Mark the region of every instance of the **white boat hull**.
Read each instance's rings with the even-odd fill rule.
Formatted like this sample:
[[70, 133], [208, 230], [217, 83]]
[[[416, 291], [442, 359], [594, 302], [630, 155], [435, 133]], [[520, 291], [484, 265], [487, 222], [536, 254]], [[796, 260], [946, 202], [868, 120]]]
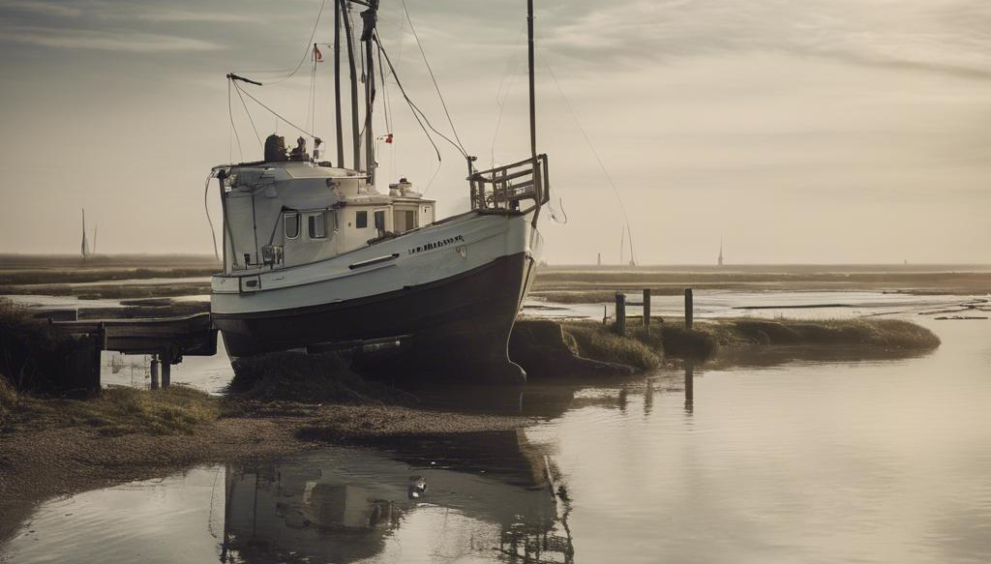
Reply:
[[212, 312], [231, 355], [237, 357], [324, 344], [401, 337], [411, 337], [416, 364], [449, 372], [471, 368], [470, 379], [520, 383], [526, 378], [522, 370], [507, 359], [507, 342], [516, 316], [535, 273], [541, 245], [539, 235], [532, 225], [532, 214], [486, 214], [472, 212], [320, 262], [291, 268], [239, 273], [213, 278]]

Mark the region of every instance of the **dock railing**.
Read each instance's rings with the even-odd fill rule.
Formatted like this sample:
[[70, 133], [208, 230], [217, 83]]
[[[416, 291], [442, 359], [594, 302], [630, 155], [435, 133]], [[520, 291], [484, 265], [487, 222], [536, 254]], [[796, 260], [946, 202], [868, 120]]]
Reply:
[[[549, 180], [546, 153], [536, 157], [510, 164], [486, 170], [472, 173], [468, 178], [471, 188], [472, 209], [492, 213], [518, 212], [523, 213], [549, 201]], [[520, 202], [532, 199], [533, 205], [523, 208]]]

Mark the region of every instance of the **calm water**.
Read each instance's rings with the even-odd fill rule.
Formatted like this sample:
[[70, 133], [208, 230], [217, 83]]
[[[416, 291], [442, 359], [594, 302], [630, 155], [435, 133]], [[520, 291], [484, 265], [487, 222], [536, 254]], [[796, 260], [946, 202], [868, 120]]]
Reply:
[[[616, 385], [581, 389], [534, 385], [521, 396], [494, 398], [491, 391], [447, 401], [500, 406], [489, 409], [540, 415], [541, 423], [522, 431], [417, 438], [358, 448], [330, 448], [255, 464], [200, 467], [178, 475], [91, 492], [42, 504], [18, 536], [0, 550], [9, 562], [511, 562], [513, 553], [551, 562], [668, 562], [685, 563], [808, 562], [985, 563], [991, 556], [991, 320], [934, 321], [928, 301], [905, 310], [905, 303], [862, 306], [861, 316], [890, 309], [933, 328], [944, 342], [931, 356], [900, 360], [845, 362], [793, 362], [722, 370], [664, 371]], [[547, 474], [565, 496], [551, 494]], [[792, 304], [782, 296], [766, 296], [775, 304]]]

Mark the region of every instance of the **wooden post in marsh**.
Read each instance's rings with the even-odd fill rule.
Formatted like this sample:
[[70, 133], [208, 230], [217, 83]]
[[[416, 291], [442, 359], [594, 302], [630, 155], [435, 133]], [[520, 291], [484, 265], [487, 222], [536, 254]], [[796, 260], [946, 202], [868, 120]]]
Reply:
[[153, 355], [150, 365], [151, 387], [152, 390], [155, 390], [159, 388], [159, 370], [160, 362], [157, 355]]
[[89, 380], [85, 385], [86, 391], [97, 395], [101, 390], [102, 351], [107, 349], [107, 331], [104, 323], [100, 323], [97, 328], [95, 339], [95, 344], [94, 359], [92, 369]]
[[172, 356], [171, 351], [163, 351], [159, 356], [161, 363], [162, 376], [161, 380], [162, 388], [169, 388], [171, 381], [171, 374]]
[[693, 329], [693, 293], [692, 289], [685, 289], [685, 328], [690, 330]]
[[643, 324], [649, 336], [650, 331], [651, 315], [651, 289], [644, 289], [642, 300]]
[[616, 312], [616, 322], [615, 329], [618, 334], [625, 335], [626, 321], [625, 298], [625, 294], [618, 292], [615, 294]]

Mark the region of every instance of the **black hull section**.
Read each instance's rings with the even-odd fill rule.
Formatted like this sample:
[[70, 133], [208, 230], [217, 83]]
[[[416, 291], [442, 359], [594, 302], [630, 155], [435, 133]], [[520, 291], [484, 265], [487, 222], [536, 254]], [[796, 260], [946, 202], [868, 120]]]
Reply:
[[234, 358], [324, 344], [372, 340], [403, 336], [412, 336], [412, 350], [408, 356], [418, 370], [457, 375], [461, 379], [479, 382], [518, 384], [525, 382], [525, 372], [508, 359], [508, 340], [523, 298], [535, 273], [533, 261], [524, 253], [498, 258], [486, 265], [460, 275], [435, 282], [356, 300], [297, 309], [238, 315], [214, 314], [214, 322], [222, 333], [229, 354]]

